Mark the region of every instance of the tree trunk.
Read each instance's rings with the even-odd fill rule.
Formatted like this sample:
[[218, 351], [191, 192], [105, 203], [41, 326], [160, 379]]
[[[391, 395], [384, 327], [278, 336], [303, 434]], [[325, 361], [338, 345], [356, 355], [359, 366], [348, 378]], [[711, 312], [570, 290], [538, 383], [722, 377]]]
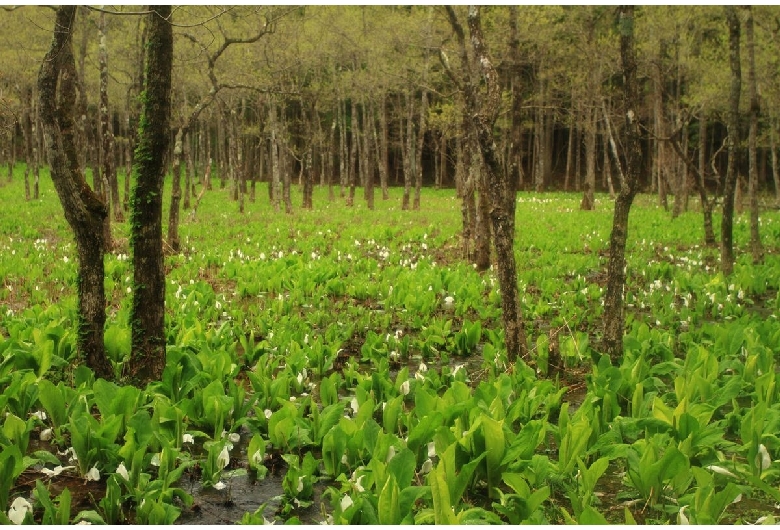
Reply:
[[275, 211], [279, 212], [281, 207], [281, 186], [280, 163], [279, 134], [278, 129], [277, 110], [276, 103], [272, 101], [269, 111], [269, 123], [271, 136], [270, 147], [272, 171], [272, 178], [269, 187], [269, 191]]
[[380, 184], [382, 192], [382, 200], [389, 200], [388, 181], [389, 176], [388, 155], [388, 133], [386, 96], [382, 95], [381, 106], [379, 114], [380, 118], [380, 143], [379, 154], [380, 160], [379, 164], [380, 180]]
[[725, 6], [725, 10], [729, 32], [729, 60], [731, 75], [727, 124], [728, 163], [723, 196], [723, 208], [721, 228], [721, 269], [724, 276], [730, 276], [733, 271], [735, 259], [733, 245], [733, 224], [735, 197], [735, 189], [737, 185], [737, 156], [739, 141], [739, 106], [741, 87], [740, 40], [740, 25], [735, 6]]
[[77, 289], [78, 297], [77, 317], [78, 321], [77, 350], [98, 377], [113, 379], [113, 369], [105, 353], [104, 334], [106, 298], [104, 288], [104, 248], [103, 221], [107, 214], [105, 206], [98, 196], [90, 189], [84, 178], [79, 164], [75, 139], [74, 106], [76, 101], [75, 82], [76, 73], [71, 38], [76, 11], [75, 6], [61, 6], [57, 10], [51, 47], [44, 58], [38, 77], [38, 89], [40, 117], [54, 185], [61, 202], [66, 219], [74, 233], [78, 255]]
[[776, 118], [773, 117], [770, 121], [770, 141], [771, 155], [772, 173], [775, 190], [775, 205], [780, 208], [780, 168], [778, 168], [777, 143], [777, 138], [776, 140], [778, 122]]
[[716, 243], [714, 234], [712, 221], [713, 201], [708, 200], [705, 177], [707, 164], [707, 129], [708, 121], [706, 111], [702, 110], [699, 122], [699, 149], [698, 172], [694, 185], [698, 189], [702, 206], [703, 218], [705, 237], [705, 245], [714, 247]]
[[422, 156], [427, 125], [426, 117], [428, 110], [428, 95], [427, 90], [423, 89], [419, 114], [419, 124], [416, 151], [415, 152], [415, 192], [412, 209], [416, 210], [420, 210], [420, 197], [423, 177], [422, 162]]
[[168, 238], [168, 244], [173, 252], [179, 253], [181, 247], [179, 237], [180, 199], [181, 201], [181, 167], [183, 144], [183, 129], [178, 127], [175, 137], [173, 154], [172, 173], [172, 184], [171, 199], [169, 211]]
[[134, 288], [130, 319], [132, 340], [131, 358], [125, 366], [125, 374], [131, 382], [141, 387], [152, 380], [159, 380], [165, 367], [166, 339], [164, 326], [165, 308], [165, 277], [162, 230], [162, 205], [165, 158], [170, 142], [171, 84], [173, 45], [170, 6], [150, 6], [151, 13], [148, 17], [148, 36], [144, 100], [134, 164], [136, 180], [131, 201], [131, 245], [134, 269]]
[[619, 23], [621, 64], [623, 76], [623, 96], [625, 119], [625, 178], [621, 183], [621, 188], [615, 203], [608, 264], [607, 269], [607, 287], [605, 297], [603, 350], [615, 361], [623, 355], [623, 337], [625, 324], [624, 305], [624, 296], [626, 273], [625, 251], [628, 232], [628, 224], [630, 209], [637, 190], [638, 177], [641, 164], [641, 154], [639, 142], [638, 114], [639, 102], [636, 55], [634, 35], [634, 6], [621, 6]]
[[582, 201], [580, 207], [583, 210], [595, 210], [595, 204], [596, 161], [596, 112], [595, 108], [586, 109], [585, 148], [585, 156], [586, 172], [585, 187]]
[[748, 59], [748, 89], [750, 100], [750, 120], [748, 145], [749, 153], [749, 166], [748, 191], [750, 210], [750, 245], [752, 257], [754, 264], [760, 263], [763, 258], [763, 250], [759, 230], [758, 173], [757, 150], [758, 125], [760, 109], [757, 87], [755, 61], [754, 22], [752, 7], [748, 5], [743, 8], [747, 11], [747, 18], [745, 24], [746, 43]]
[[[108, 95], [108, 62], [105, 27], [105, 13], [101, 12], [99, 16], [99, 53], [98, 57], [100, 69], [100, 104], [99, 108], [100, 120], [101, 150], [102, 170], [103, 176], [107, 183], [107, 188], [104, 194], [105, 198], [110, 196], [110, 208], [113, 212], [115, 222], [124, 222], [124, 214], [120, 204], [119, 191], [115, 161], [114, 135], [109, 112]], [[110, 239], [110, 228], [109, 217], [106, 219], [107, 235]], [[106, 240], [106, 247], [110, 249], [110, 241]]]
[[409, 205], [412, 180], [415, 173], [415, 166], [416, 157], [414, 153], [415, 143], [414, 115], [413, 94], [407, 94], [407, 109], [408, 111], [406, 127], [406, 133], [404, 155], [404, 189], [402, 201], [402, 210], [409, 210]]
[[[375, 173], [375, 161], [379, 152], [379, 148], [376, 127], [376, 123], [374, 107], [374, 103], [370, 102], [368, 106], [364, 106], [364, 124], [363, 128], [367, 154], [365, 158], [367, 169], [366, 173], [365, 192], [368, 209], [373, 210], [375, 207], [375, 195], [374, 191]], [[373, 151], [373, 156], [370, 152]]]

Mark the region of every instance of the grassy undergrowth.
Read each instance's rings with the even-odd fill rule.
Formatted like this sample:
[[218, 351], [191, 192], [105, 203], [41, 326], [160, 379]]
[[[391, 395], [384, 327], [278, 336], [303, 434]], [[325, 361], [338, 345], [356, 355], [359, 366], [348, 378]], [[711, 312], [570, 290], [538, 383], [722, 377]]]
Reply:
[[[736, 220], [735, 235], [740, 255], [732, 278], [719, 275], [719, 250], [702, 247], [701, 215], [695, 210], [673, 219], [649, 197], [639, 196], [631, 217], [628, 248], [627, 329], [624, 360], [614, 366], [598, 349], [611, 202], [602, 195], [594, 212], [579, 212], [579, 195], [518, 193], [516, 250], [523, 309], [531, 355], [512, 367], [507, 364], [500, 323], [500, 292], [493, 272], [479, 273], [460, 258], [459, 205], [452, 190], [424, 190], [421, 211], [401, 212], [399, 189], [373, 211], [327, 202], [327, 190], [315, 189], [314, 210], [285, 215], [272, 211], [263, 185], [243, 216], [220, 189], [206, 195], [194, 219], [182, 213], [182, 253], [166, 256], [168, 361], [163, 380], [141, 389], [98, 380], [75, 357], [75, 249], [50, 181], [43, 177], [41, 201], [25, 202], [20, 174], [0, 187], [0, 419], [0, 519], [45, 523], [101, 522], [172, 523], [193, 505], [192, 484], [229, 491], [237, 475], [284, 477], [274, 507], [260, 505], [241, 522], [293, 521], [315, 501], [324, 521], [339, 523], [662, 523], [773, 522], [780, 499], [780, 398], [776, 382], [776, 352], [780, 351], [778, 308], [780, 215], [772, 210], [761, 215], [766, 261], [754, 266], [744, 252], [748, 236], [747, 215]], [[109, 298], [106, 346], [118, 375], [129, 354], [130, 264], [126, 225], [114, 225], [115, 250], [106, 257], [106, 287]]]

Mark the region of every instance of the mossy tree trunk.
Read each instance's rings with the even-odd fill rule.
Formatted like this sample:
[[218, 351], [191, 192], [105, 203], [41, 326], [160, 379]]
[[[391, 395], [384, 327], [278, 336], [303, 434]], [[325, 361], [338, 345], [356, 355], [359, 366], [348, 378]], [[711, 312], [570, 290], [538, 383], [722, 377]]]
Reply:
[[142, 98], [143, 105], [133, 170], [135, 180], [131, 201], [131, 242], [134, 270], [133, 298], [131, 310], [132, 356], [125, 367], [125, 374], [134, 384], [143, 385], [161, 377], [165, 364], [166, 343], [164, 325], [165, 278], [162, 229], [162, 204], [166, 154], [170, 143], [171, 83], [173, 45], [170, 6], [151, 6], [148, 21], [148, 35], [146, 59], [145, 89]]
[[94, 370], [98, 377], [113, 379], [113, 369], [105, 354], [104, 339], [105, 311], [106, 303], [104, 287], [104, 246], [103, 223], [108, 213], [104, 203], [91, 189], [84, 178], [78, 157], [75, 141], [74, 109], [76, 98], [76, 72], [72, 46], [72, 31], [76, 13], [76, 6], [62, 6], [57, 9], [52, 44], [43, 61], [38, 79], [39, 112], [54, 185], [63, 207], [66, 219], [74, 233], [78, 255], [77, 291], [78, 295], [78, 329], [77, 348], [87, 365]]

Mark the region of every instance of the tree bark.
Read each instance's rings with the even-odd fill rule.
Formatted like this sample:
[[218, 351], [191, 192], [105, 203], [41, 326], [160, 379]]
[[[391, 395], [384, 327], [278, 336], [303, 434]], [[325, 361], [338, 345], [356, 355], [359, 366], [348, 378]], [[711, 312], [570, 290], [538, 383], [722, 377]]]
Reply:
[[728, 163], [724, 189], [723, 209], [721, 227], [721, 269], [724, 276], [730, 276], [733, 271], [735, 259], [733, 245], [733, 223], [735, 199], [735, 190], [737, 183], [737, 158], [739, 139], [739, 106], [741, 87], [740, 40], [740, 25], [735, 6], [725, 6], [725, 11], [729, 33], [729, 61], [731, 76], [727, 125]]
[[596, 138], [597, 134], [596, 127], [596, 108], [586, 109], [585, 146], [585, 162], [586, 168], [585, 187], [581, 203], [580, 208], [587, 211], [595, 209], [596, 153]]
[[407, 94], [407, 109], [408, 113], [407, 117], [404, 156], [404, 188], [402, 200], [402, 210], [408, 210], [410, 206], [410, 197], [412, 181], [415, 173], [415, 167], [416, 157], [414, 152], [416, 144], [415, 140], [414, 117], [414, 100], [413, 93]]
[[497, 155], [493, 127], [499, 110], [501, 95], [498, 76], [487, 51], [482, 34], [479, 6], [469, 6], [468, 22], [473, 50], [487, 87], [487, 93], [481, 106], [478, 102], [472, 80], [467, 83], [467, 101], [483, 159], [488, 182], [491, 206], [490, 215], [492, 223], [498, 270], [507, 354], [509, 362], [513, 362], [526, 354], [525, 332], [519, 302], [514, 247], [516, 194], [513, 180], [503, 169]]
[[183, 144], [183, 132], [182, 128], [178, 128], [175, 136], [173, 153], [172, 174], [172, 183], [171, 200], [169, 212], [168, 234], [167, 241], [172, 251], [178, 253], [181, 247], [179, 237], [179, 206], [182, 192], [181, 185], [181, 167]]
[[388, 181], [389, 174], [388, 155], [388, 134], [387, 111], [387, 104], [385, 95], [381, 101], [381, 106], [379, 114], [380, 118], [380, 145], [379, 152], [380, 160], [379, 164], [380, 180], [380, 184], [382, 192], [382, 200], [389, 200]]
[[772, 173], [775, 190], [775, 205], [780, 207], [780, 168], [778, 168], [777, 143], [776, 134], [777, 136], [777, 128], [778, 124], [777, 119], [773, 117], [770, 121], [770, 141], [771, 157]]
[[75, 6], [62, 6], [57, 9], [52, 44], [43, 61], [38, 78], [38, 88], [40, 117], [51, 170], [52, 181], [62, 204], [66, 219], [74, 233], [78, 255], [77, 289], [78, 297], [78, 326], [77, 349], [98, 377], [113, 379], [113, 369], [105, 353], [104, 334], [106, 298], [104, 288], [104, 246], [103, 221], [107, 214], [105, 206], [98, 196], [91, 190], [83, 176], [79, 163], [75, 141], [74, 107], [76, 98], [75, 85], [76, 71], [72, 48], [72, 33], [76, 10]]
[[750, 245], [753, 262], [756, 264], [761, 262], [763, 258], [763, 249], [759, 231], [758, 174], [757, 151], [758, 125], [760, 109], [756, 78], [754, 30], [754, 20], [752, 7], [748, 5], [744, 7], [747, 13], [745, 24], [746, 43], [748, 59], [748, 89], [750, 100], [750, 114], [749, 137], [748, 141], [749, 159], [748, 191], [750, 210]]
[[417, 142], [415, 154], [415, 169], [414, 173], [415, 179], [415, 193], [412, 207], [415, 211], [420, 209], [420, 197], [423, 177], [422, 162], [422, 156], [426, 131], [427, 129], [427, 122], [426, 118], [428, 110], [428, 95], [427, 90], [423, 89], [421, 100], [421, 105], [419, 111], [419, 120]]
[[606, 353], [614, 360], [622, 357], [625, 320], [624, 311], [624, 295], [626, 272], [625, 251], [628, 234], [628, 224], [630, 209], [636, 193], [641, 161], [641, 154], [639, 140], [638, 116], [639, 104], [636, 53], [634, 35], [634, 6], [621, 6], [619, 23], [621, 64], [623, 76], [623, 98], [625, 118], [625, 177], [621, 182], [621, 187], [615, 205], [610, 243], [609, 259], [607, 269], [607, 288], [605, 296], [603, 347]]
[[165, 158], [170, 142], [171, 80], [173, 49], [172, 27], [170, 22], [171, 6], [151, 6], [148, 18], [148, 41], [146, 51], [145, 89], [134, 164], [135, 183], [131, 201], [131, 245], [134, 269], [134, 285], [131, 315], [132, 352], [130, 360], [125, 366], [125, 374], [131, 382], [142, 387], [147, 383], [160, 378], [165, 367], [166, 358], [165, 315], [165, 278], [162, 231], [162, 205]]
[[[124, 213], [121, 207], [119, 197], [119, 191], [115, 161], [115, 148], [113, 128], [109, 112], [108, 87], [108, 58], [105, 25], [105, 13], [100, 12], [98, 24], [99, 40], [100, 91], [100, 125], [102, 173], [107, 185], [104, 196], [110, 197], [110, 208], [113, 212], [115, 222], [124, 222]], [[106, 223], [108, 236], [110, 237], [110, 223]], [[110, 243], [108, 239], [105, 246], [110, 247]]]

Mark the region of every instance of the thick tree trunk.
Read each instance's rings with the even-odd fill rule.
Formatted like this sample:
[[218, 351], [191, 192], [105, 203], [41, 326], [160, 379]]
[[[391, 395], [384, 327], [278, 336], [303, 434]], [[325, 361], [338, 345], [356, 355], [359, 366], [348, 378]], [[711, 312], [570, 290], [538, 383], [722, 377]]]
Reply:
[[749, 169], [748, 192], [750, 208], [750, 245], [753, 262], [760, 263], [763, 258], [763, 247], [761, 241], [759, 229], [758, 175], [757, 150], [758, 126], [760, 108], [757, 87], [755, 61], [754, 23], [752, 7], [748, 5], [743, 8], [747, 11], [747, 18], [745, 24], [746, 43], [748, 59], [748, 90], [750, 97], [750, 120], [748, 145], [749, 153]]
[[620, 52], [623, 77], [623, 96], [625, 119], [625, 178], [621, 183], [621, 188], [615, 203], [608, 264], [607, 269], [607, 287], [605, 297], [603, 346], [606, 353], [614, 360], [623, 356], [623, 337], [625, 324], [624, 305], [624, 295], [626, 272], [625, 251], [628, 234], [628, 224], [630, 209], [637, 190], [637, 186], [641, 163], [641, 154], [639, 140], [638, 116], [639, 102], [636, 55], [634, 35], [634, 6], [621, 6], [619, 23], [620, 35]]
[[171, 81], [173, 42], [170, 6], [150, 6], [151, 13], [148, 17], [148, 35], [144, 99], [134, 163], [135, 184], [131, 202], [131, 245], [134, 269], [134, 288], [130, 319], [132, 340], [131, 358], [125, 366], [125, 375], [135, 384], [142, 387], [148, 382], [160, 379], [166, 363], [165, 308], [165, 276], [162, 231], [162, 206], [165, 159], [170, 141]]
[[740, 25], [735, 6], [725, 6], [725, 10], [729, 34], [729, 60], [731, 75], [727, 124], [728, 163], [723, 196], [723, 209], [721, 227], [721, 269], [724, 276], [730, 276], [733, 271], [735, 258], [733, 244], [733, 226], [735, 195], [735, 189], [737, 185], [737, 156], [739, 141], [739, 106], [741, 87], [740, 40]]
[[105, 311], [106, 303], [104, 288], [104, 246], [103, 221], [107, 214], [105, 206], [98, 196], [90, 189], [83, 176], [79, 163], [75, 141], [74, 107], [76, 98], [75, 85], [76, 72], [71, 39], [76, 10], [75, 6], [61, 6], [57, 10], [51, 47], [44, 58], [38, 77], [38, 88], [40, 117], [51, 170], [52, 181], [62, 204], [66, 219], [74, 233], [78, 255], [77, 292], [78, 296], [78, 324], [77, 349], [97, 376], [109, 379], [113, 379], [113, 369], [105, 353], [104, 340]]

